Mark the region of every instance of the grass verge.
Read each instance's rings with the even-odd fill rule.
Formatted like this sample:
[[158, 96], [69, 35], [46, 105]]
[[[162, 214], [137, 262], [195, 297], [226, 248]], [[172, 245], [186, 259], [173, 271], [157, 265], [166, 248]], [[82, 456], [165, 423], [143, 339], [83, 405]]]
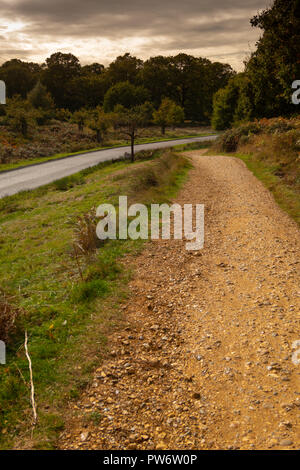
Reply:
[[[127, 283], [130, 277], [130, 267], [125, 269], [121, 259], [127, 254], [138, 254], [144, 243], [140, 240], [111, 240], [89, 251], [88, 231], [83, 232], [90, 222], [88, 217], [101, 202], [117, 204], [119, 195], [127, 194], [131, 200], [149, 204], [153, 202], [168, 202], [173, 198], [186, 177], [190, 164], [184, 156], [167, 151], [156, 152], [153, 161], [131, 163], [123, 162], [101, 165], [72, 176], [72, 181], [57, 182], [33, 191], [28, 191], [0, 200], [0, 278], [2, 298], [0, 305], [7, 305], [16, 317], [13, 328], [7, 335], [7, 365], [0, 365], [0, 449], [21, 448], [52, 449], [64, 424], [63, 416], [67, 401], [78, 396], [89, 381], [92, 372], [107, 350], [107, 335], [115, 328], [121, 327], [124, 321], [119, 305], [127, 298]], [[32, 429], [32, 413], [30, 405], [29, 374], [24, 348], [24, 330], [28, 331], [38, 412], [38, 425]], [[83, 254], [74, 255], [74, 241], [85, 238], [88, 247]]]
[[[242, 160], [248, 168], [263, 184], [273, 195], [275, 200], [280, 207], [286, 212], [300, 225], [300, 200], [298, 187], [294, 185], [286, 183], [284, 179], [277, 175], [278, 171], [278, 164], [271, 164], [270, 160], [266, 161], [261, 161], [253, 154], [231, 153], [217, 152], [218, 154], [226, 156], [233, 156]], [[209, 150], [208, 154], [215, 155], [217, 151]]]
[[244, 161], [248, 168], [264, 185], [272, 193], [277, 204], [285, 211], [300, 225], [300, 202], [299, 191], [291, 185], [287, 185], [283, 180], [283, 179], [276, 175], [278, 169], [278, 165], [271, 165], [266, 162], [263, 162], [255, 158], [251, 155], [245, 155], [238, 153], [234, 155]]

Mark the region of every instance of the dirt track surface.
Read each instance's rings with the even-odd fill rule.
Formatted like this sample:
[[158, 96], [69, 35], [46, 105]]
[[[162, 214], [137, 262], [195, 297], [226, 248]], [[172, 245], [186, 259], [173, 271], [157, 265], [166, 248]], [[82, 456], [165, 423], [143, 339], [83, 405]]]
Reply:
[[[299, 309], [300, 284], [299, 279], [299, 231], [295, 223], [278, 208], [270, 194], [239, 160], [234, 158], [200, 156], [201, 152], [190, 152], [194, 165], [188, 180], [176, 201], [180, 203], [205, 203], [205, 248], [199, 252], [186, 252], [184, 241], [152, 241], [135, 261], [136, 269], [131, 285], [132, 294], [124, 309], [128, 324], [128, 328], [111, 336], [111, 354], [97, 370], [92, 385], [84, 394], [79, 403], [69, 405], [71, 416], [60, 441], [62, 449], [300, 449], [300, 366], [292, 362], [292, 343], [300, 338]], [[86, 418], [91, 413], [98, 418], [97, 424]]]

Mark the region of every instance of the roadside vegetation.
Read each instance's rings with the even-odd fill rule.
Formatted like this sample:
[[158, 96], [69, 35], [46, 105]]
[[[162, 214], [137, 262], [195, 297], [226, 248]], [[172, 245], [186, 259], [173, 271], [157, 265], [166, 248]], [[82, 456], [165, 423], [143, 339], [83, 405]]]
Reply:
[[[94, 133], [89, 127], [84, 127], [82, 132], [79, 132], [77, 126], [71, 122], [61, 122], [54, 120], [42, 126], [32, 128], [32, 136], [26, 140], [19, 138], [6, 127], [2, 126], [2, 133], [0, 137], [0, 142], [2, 142], [2, 158], [0, 150], [0, 172], [25, 166], [62, 158], [72, 155], [103, 149], [130, 145], [130, 137], [126, 135], [118, 129], [109, 128], [101, 145], [96, 141]], [[155, 141], [165, 141], [191, 137], [207, 136], [215, 133], [208, 127], [187, 127], [184, 125], [180, 127], [167, 128], [163, 136], [159, 127], [152, 125], [151, 127], [139, 129], [139, 133], [135, 140], [135, 144], [140, 144], [149, 143]]]
[[[119, 305], [126, 299], [126, 285], [131, 273], [127, 264], [125, 270], [122, 260], [126, 254], [134, 256], [142, 247], [143, 241], [120, 240], [100, 242], [96, 237], [95, 208], [103, 202], [117, 204], [119, 195], [128, 194], [130, 204], [135, 201], [146, 203], [170, 201], [184, 180], [190, 165], [184, 156], [171, 151], [157, 152], [147, 151], [137, 155], [136, 163], [120, 162], [100, 165], [33, 191], [25, 192], [0, 200], [0, 309], [6, 312], [6, 317], [1, 316], [0, 335], [7, 341], [7, 365], [0, 368], [0, 436], [1, 448], [9, 448], [15, 445], [19, 448], [53, 448], [57, 434], [64, 427], [64, 410], [68, 399], [76, 398], [87, 384], [92, 370], [101, 362], [101, 357], [106, 354], [106, 335], [114, 328], [121, 328], [124, 322]], [[32, 429], [32, 412], [30, 404], [29, 372], [24, 350], [24, 331], [28, 332], [29, 352], [31, 356], [38, 414], [38, 425]]]
[[265, 185], [273, 194], [279, 205], [285, 210], [300, 224], [300, 118], [291, 119], [277, 118], [273, 119], [264, 119], [244, 124], [227, 131], [219, 137], [213, 145], [213, 154], [223, 152], [235, 155], [243, 159], [249, 168]]

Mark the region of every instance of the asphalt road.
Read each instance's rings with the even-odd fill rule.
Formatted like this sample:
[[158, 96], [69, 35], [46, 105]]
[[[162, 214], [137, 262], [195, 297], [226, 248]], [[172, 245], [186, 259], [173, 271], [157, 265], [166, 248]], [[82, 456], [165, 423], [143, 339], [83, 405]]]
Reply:
[[[2, 173], [0, 173], [0, 198], [18, 193], [20, 191], [33, 189], [47, 184], [64, 177], [78, 172], [86, 168], [94, 166], [101, 162], [105, 161], [114, 160], [124, 156], [125, 152], [130, 153], [130, 146], [122, 147], [97, 151], [90, 153], [82, 154], [58, 160], [55, 160]], [[217, 138], [214, 136], [199, 137], [146, 144], [140, 144], [135, 146], [135, 151], [163, 148], [181, 144], [210, 140]]]

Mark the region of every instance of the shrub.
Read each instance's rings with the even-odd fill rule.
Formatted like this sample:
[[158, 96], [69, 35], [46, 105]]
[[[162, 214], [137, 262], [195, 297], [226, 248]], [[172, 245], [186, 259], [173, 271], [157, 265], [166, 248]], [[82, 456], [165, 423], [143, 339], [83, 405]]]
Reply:
[[249, 137], [253, 135], [258, 134], [262, 131], [262, 129], [258, 122], [252, 122], [246, 123], [241, 125], [241, 126], [230, 129], [223, 133], [217, 140], [214, 146], [217, 150], [227, 152], [235, 152], [237, 149], [241, 139], [243, 139], [243, 142], [247, 142]]

